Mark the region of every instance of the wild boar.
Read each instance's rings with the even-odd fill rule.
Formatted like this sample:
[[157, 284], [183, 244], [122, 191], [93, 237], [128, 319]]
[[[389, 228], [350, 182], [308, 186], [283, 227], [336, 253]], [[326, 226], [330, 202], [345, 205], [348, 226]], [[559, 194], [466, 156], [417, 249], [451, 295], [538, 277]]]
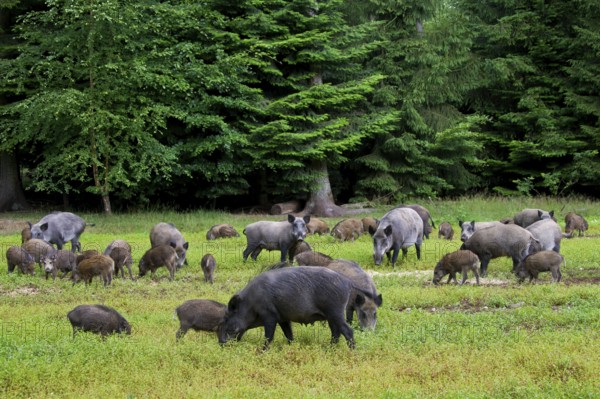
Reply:
[[392, 268], [394, 266], [401, 248], [403, 255], [403, 259], [407, 257], [408, 247], [415, 245], [417, 258], [420, 259], [423, 236], [423, 221], [415, 210], [408, 208], [395, 208], [388, 212], [381, 218], [376, 231], [372, 234], [374, 247], [374, 260], [376, 265], [381, 265], [384, 253], [390, 260], [390, 253], [393, 249], [393, 255], [391, 258]]
[[298, 265], [303, 266], [326, 266], [334, 260], [331, 257], [325, 254], [319, 252], [309, 251], [305, 251], [295, 256], [295, 261]]
[[533, 279], [537, 279], [540, 272], [546, 272], [550, 271], [554, 282], [560, 282], [562, 275], [560, 270], [560, 266], [564, 261], [564, 257], [554, 251], [544, 250], [525, 257], [519, 265], [517, 269], [517, 276], [519, 277], [519, 281], [522, 282], [528, 276], [531, 283]]
[[[218, 331], [219, 343], [224, 343], [234, 338], [240, 340], [247, 330], [263, 326], [265, 333], [265, 350], [272, 341], [278, 323], [289, 343], [293, 341], [292, 322], [311, 324], [317, 321], [326, 320], [331, 330], [333, 343], [338, 342], [340, 334], [344, 336], [352, 349], [355, 345], [353, 331], [343, 317], [352, 289], [352, 281], [346, 277], [327, 268], [317, 267], [298, 266], [267, 271], [262, 273], [249, 282], [245, 287], [230, 299], [226, 316]], [[364, 300], [364, 296], [357, 295], [357, 307]]]
[[90, 258], [94, 256], [100, 255], [100, 254], [97, 250], [91, 249], [93, 250], [87, 250], [83, 251], [77, 255], [76, 259], [76, 263], [77, 265], [82, 261], [86, 259]]
[[79, 305], [69, 312], [67, 316], [73, 328], [73, 338], [78, 331], [92, 332], [104, 336], [115, 333], [122, 334], [122, 333], [131, 334], [131, 327], [127, 320], [118, 312], [114, 309], [103, 305]]
[[472, 271], [476, 278], [477, 285], [479, 285], [479, 276], [478, 269], [480, 265], [480, 261], [476, 254], [469, 250], [460, 250], [446, 254], [439, 262], [438, 262], [434, 270], [433, 284], [437, 285], [446, 274], [450, 274], [447, 283], [450, 283], [451, 278], [457, 285], [456, 272], [462, 272], [462, 280], [460, 285], [464, 284], [468, 277], [468, 272]]
[[32, 224], [29, 222], [27, 222], [28, 226], [22, 229], [21, 233], [22, 243], [22, 244], [26, 242], [32, 238], [32, 235], [31, 230]]
[[204, 282], [210, 282], [210, 284], [214, 284], [214, 271], [216, 268], [216, 260], [212, 254], [205, 254], [201, 260], [201, 268], [203, 272], [204, 276]]
[[316, 218], [311, 218], [310, 222], [306, 224], [307, 230], [308, 230], [308, 234], [319, 234], [317, 235], [328, 234], [330, 231], [330, 229], [326, 222], [320, 219]]
[[177, 268], [180, 268], [183, 264], [187, 265], [186, 256], [186, 252], [189, 247], [189, 243], [185, 241], [182, 235], [176, 227], [172, 224], [163, 222], [155, 225], [151, 230], [150, 235], [151, 247], [153, 248], [165, 245], [175, 248], [177, 255]]
[[524, 209], [524, 210], [516, 214], [513, 219], [515, 224], [524, 228], [528, 227], [530, 225], [539, 220], [548, 219], [554, 220], [554, 211], [549, 212], [539, 209]]
[[35, 264], [35, 260], [33, 256], [21, 247], [16, 246], [12, 246], [6, 251], [6, 256], [8, 268], [8, 272], [12, 273], [16, 266], [20, 270], [22, 274], [29, 274], [34, 275]]
[[453, 239], [454, 231], [452, 225], [448, 222], [444, 222], [439, 225], [438, 232], [438, 239], [443, 237], [443, 238], [447, 240], [451, 240]]
[[121, 271], [121, 277], [125, 279], [124, 266], [127, 266], [129, 273], [131, 279], [134, 280], [131, 267], [133, 260], [131, 253], [131, 246], [127, 241], [123, 240], [113, 240], [107, 247], [103, 253], [103, 255], [111, 257], [115, 263], [115, 275], [118, 276]]
[[40, 259], [47, 280], [50, 273], [53, 275], [53, 281], [55, 280], [59, 270], [63, 272], [61, 279], [65, 277], [67, 273], [72, 272], [76, 267], [76, 262], [77, 256], [73, 252], [66, 250], [57, 250], [46, 255], [42, 255]]
[[32, 255], [37, 263], [41, 268], [41, 257], [49, 254], [50, 253], [55, 251], [54, 247], [44, 240], [32, 238], [24, 243], [22, 247], [25, 251]]
[[291, 263], [291, 260], [296, 256], [301, 253], [309, 251], [313, 251], [309, 243], [308, 245], [308, 242], [301, 240], [303, 241], [298, 241], [294, 242], [288, 251], [288, 257]]
[[361, 219], [361, 222], [363, 226], [363, 233], [370, 233], [371, 235], [370, 231], [376, 231], [378, 222], [379, 222], [376, 218], [370, 217], [365, 217]]
[[459, 227], [461, 227], [461, 241], [466, 242], [474, 233], [476, 231], [480, 229], [496, 226], [503, 223], [497, 221], [485, 222], [474, 222], [476, 221], [467, 222], [459, 221]]
[[156, 269], [164, 265], [169, 271], [171, 281], [173, 281], [177, 264], [178, 256], [174, 247], [170, 245], [161, 245], [147, 250], [139, 262], [139, 277], [143, 277], [149, 269], [151, 272], [151, 276], [154, 280]]
[[102, 255], [95, 255], [80, 262], [72, 272], [73, 286], [81, 280], [85, 281], [85, 285], [91, 284], [92, 280], [94, 276], [101, 276], [104, 287], [111, 284], [114, 271], [114, 260], [108, 256]]
[[218, 238], [231, 238], [240, 236], [233, 226], [229, 224], [218, 224], [213, 226], [207, 231], [206, 236], [206, 240], [214, 240]]
[[513, 272], [524, 257], [540, 250], [541, 246], [538, 240], [527, 230], [515, 224], [509, 225], [499, 223], [494, 226], [476, 230], [470, 238], [462, 245], [460, 249], [473, 251], [479, 258], [481, 263], [480, 272], [481, 277], [485, 277], [487, 273], [487, 267], [491, 259], [503, 256], [511, 257], [513, 261]]
[[580, 215], [579, 215], [574, 212], [569, 212], [565, 217], [565, 238], [572, 238], [575, 230], [577, 230], [580, 237], [584, 236], [584, 232], [588, 230], [588, 224], [586, 220]]
[[[310, 216], [307, 215], [302, 218], [296, 217], [292, 215], [288, 215], [288, 220], [279, 222], [261, 221], [247, 225], [243, 232], [247, 238], [247, 246], [243, 252], [243, 259], [245, 262], [250, 254], [252, 259], [256, 260], [262, 249], [271, 250], [281, 250], [281, 262], [285, 261], [289, 250], [300, 241], [305, 239], [307, 232], [306, 224], [310, 222]], [[292, 261], [294, 255], [289, 252], [289, 260]]]
[[533, 223], [526, 228], [526, 230], [530, 231], [533, 235], [540, 243], [542, 250], [552, 250], [558, 253], [560, 252], [560, 244], [562, 237], [561, 227], [556, 222], [551, 219], [544, 219]]
[[357, 219], [344, 219], [336, 224], [332, 229], [330, 234], [334, 237], [335, 240], [343, 241], [347, 241], [349, 240], [353, 241], [358, 238], [362, 235], [363, 229], [362, 221]]
[[217, 332], [219, 326], [224, 320], [227, 310], [227, 305], [215, 301], [199, 299], [197, 300], [189, 300], [176, 308], [175, 312], [180, 323], [180, 327], [176, 333], [176, 339], [178, 340], [184, 336], [190, 328], [196, 331], [208, 331]]
[[86, 226], [85, 222], [81, 217], [69, 212], [55, 212], [45, 216], [38, 222], [31, 226], [32, 237], [36, 239], [40, 239], [55, 245], [60, 250], [66, 242], [71, 241], [71, 252], [81, 251], [81, 247], [79, 239]]
[[[412, 204], [414, 205], [400, 205], [396, 208], [407, 208], [412, 209], [417, 212], [417, 213], [422, 220], [423, 224], [423, 234], [425, 238], [429, 239], [429, 236], [432, 231], [432, 228], [435, 228], [435, 224], [431, 216], [429, 211], [424, 207], [420, 205]], [[432, 221], [430, 226], [429, 221]]]

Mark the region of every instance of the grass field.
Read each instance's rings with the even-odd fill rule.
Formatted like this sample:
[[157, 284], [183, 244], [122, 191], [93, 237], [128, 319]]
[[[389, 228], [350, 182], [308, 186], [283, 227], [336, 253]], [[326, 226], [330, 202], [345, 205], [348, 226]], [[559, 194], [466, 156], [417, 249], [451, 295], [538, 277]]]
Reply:
[[[455, 241], [438, 240], [436, 231], [423, 245], [422, 259], [418, 261], [412, 247], [405, 262], [375, 266], [372, 259], [372, 241], [367, 235], [354, 242], [334, 243], [331, 236], [311, 236], [306, 240], [318, 251], [357, 261], [370, 272], [383, 298], [375, 332], [363, 332], [355, 325], [356, 350], [348, 349], [343, 338], [331, 347], [329, 328], [321, 322], [311, 326], [294, 324], [295, 342], [288, 345], [279, 328], [269, 351], [262, 352], [263, 328], [248, 331], [242, 340], [220, 347], [214, 334], [190, 331], [178, 344], [174, 339], [178, 325], [173, 310], [187, 299], [204, 298], [225, 302], [265, 267], [279, 260], [279, 252], [262, 252], [257, 262], [241, 262], [246, 237], [206, 242], [205, 233], [212, 224], [231, 223], [241, 232], [246, 224], [258, 220], [281, 220], [281, 217], [240, 215], [199, 211], [185, 214], [159, 211], [118, 215], [80, 214], [94, 227], [87, 227], [81, 238], [83, 249], [103, 249], [115, 238], [127, 239], [133, 247], [135, 276], [139, 258], [149, 246], [149, 229], [159, 221], [174, 222], [189, 242], [189, 265], [176, 272], [175, 282], [169, 282], [167, 269], [158, 269], [156, 281], [148, 275], [135, 281], [116, 278], [106, 290], [97, 277], [89, 288], [66, 280], [46, 281], [38, 270], [35, 276], [8, 274], [4, 255], [0, 263], [0, 397], [5, 398], [84, 397], [88, 398], [277, 397], [379, 398], [418, 397], [478, 398], [593, 397], [600, 395], [600, 250], [600, 202], [578, 199], [523, 198], [509, 199], [475, 197], [449, 201], [422, 202], [431, 212], [435, 222], [450, 221], [455, 229]], [[503, 258], [490, 261], [488, 277], [477, 287], [471, 277], [464, 286], [431, 285], [432, 269], [441, 256], [460, 247], [458, 220], [498, 220], [527, 207], [554, 209], [562, 227], [564, 215], [571, 209], [585, 216], [591, 227], [584, 238], [564, 239], [560, 248], [567, 261], [561, 284], [552, 284], [546, 273], [537, 284], [519, 284], [510, 272], [512, 261]], [[117, 309], [132, 323], [131, 336], [102, 338], [85, 332], [73, 339], [66, 313], [77, 305], [102, 303]], [[46, 213], [0, 213], [0, 245], [3, 255], [10, 245], [20, 245], [20, 232], [26, 220], [37, 221]], [[199, 262], [206, 252], [213, 253], [217, 261], [215, 285], [204, 284]], [[340, 219], [325, 219], [331, 227]], [[387, 209], [371, 214], [379, 218]]]

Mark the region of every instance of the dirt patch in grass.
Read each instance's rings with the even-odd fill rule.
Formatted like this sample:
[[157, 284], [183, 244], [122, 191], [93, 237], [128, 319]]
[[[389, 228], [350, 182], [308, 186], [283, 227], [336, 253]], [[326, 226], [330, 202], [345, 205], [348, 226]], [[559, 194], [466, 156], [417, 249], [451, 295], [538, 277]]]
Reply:
[[468, 299], [463, 299], [457, 304], [437, 307], [427, 306], [401, 307], [397, 309], [400, 312], [409, 312], [415, 309], [425, 310], [431, 313], [436, 313], [446, 311], [454, 312], [471, 313], [505, 310], [517, 309], [525, 305], [525, 303], [521, 301], [507, 306], [501, 306], [487, 305], [480, 300], [477, 300], [473, 302]]
[[35, 295], [40, 293], [40, 291], [35, 285], [31, 284], [28, 285], [23, 287], [20, 287], [13, 290], [8, 291], [4, 291], [0, 294], [12, 297], [16, 297], [22, 295]]

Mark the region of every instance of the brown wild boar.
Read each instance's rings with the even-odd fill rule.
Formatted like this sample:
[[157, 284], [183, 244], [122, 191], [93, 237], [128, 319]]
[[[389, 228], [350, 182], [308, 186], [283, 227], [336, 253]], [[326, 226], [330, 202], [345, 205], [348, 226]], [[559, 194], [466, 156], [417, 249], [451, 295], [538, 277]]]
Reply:
[[467, 279], [469, 270], [473, 272], [476, 278], [477, 285], [479, 285], [479, 276], [478, 269], [480, 265], [480, 261], [476, 254], [469, 250], [460, 250], [446, 254], [439, 262], [438, 262], [434, 270], [433, 284], [439, 284], [440, 280], [447, 274], [449, 274], [448, 283], [452, 280], [458, 284], [456, 277], [457, 272], [462, 272], [462, 280], [460, 284], [462, 286]]
[[577, 214], [574, 212], [569, 212], [565, 217], [565, 238], [572, 238], [575, 230], [577, 230], [580, 237], [584, 236], [584, 232], [588, 230], [588, 224], [586, 220], [582, 216]]
[[233, 226], [229, 224], [220, 224], [212, 226], [207, 232], [206, 235], [206, 240], [214, 240], [218, 238], [231, 238], [240, 236]]
[[33, 256], [21, 247], [16, 246], [12, 246], [6, 251], [6, 256], [8, 267], [8, 272], [12, 273], [16, 267], [24, 274], [29, 274], [34, 275], [35, 264], [35, 260]]
[[28, 226], [22, 229], [21, 233], [22, 243], [23, 244], [32, 238], [31, 228], [32, 224], [29, 222], [27, 222]]
[[554, 251], [548, 250], [544, 250], [528, 256], [520, 263], [517, 269], [517, 275], [519, 278], [519, 282], [523, 282], [526, 277], [529, 277], [529, 282], [532, 282], [532, 280], [537, 279], [540, 272], [551, 272], [553, 281], [559, 283], [562, 276], [560, 269], [560, 265], [564, 262], [564, 257]]
[[309, 251], [305, 251], [295, 256], [296, 263], [300, 266], [326, 266], [334, 260], [331, 257], [325, 254], [318, 252]]
[[131, 247], [127, 241], [123, 240], [114, 240], [108, 245], [103, 254], [110, 257], [114, 260], [115, 264], [115, 275], [118, 276], [121, 271], [121, 277], [125, 279], [124, 266], [127, 266], [129, 273], [131, 279], [134, 280], [133, 276], [131, 266], [133, 262], [131, 251]]
[[454, 235], [454, 231], [452, 225], [448, 222], [444, 222], [439, 225], [438, 232], [438, 239], [443, 237], [444, 239], [448, 240], [452, 240]]
[[204, 276], [204, 282], [210, 282], [210, 284], [214, 284], [214, 271], [216, 268], [216, 260], [212, 254], [205, 254], [201, 261], [201, 268], [203, 272]]
[[25, 251], [32, 255], [37, 263], [41, 268], [41, 264], [40, 260], [41, 256], [47, 255], [55, 250], [53, 246], [47, 242], [40, 239], [33, 238], [23, 243], [22, 247]]
[[111, 284], [114, 271], [114, 260], [108, 256], [102, 255], [96, 255], [81, 261], [73, 272], [72, 275], [74, 285], [82, 279], [86, 285], [91, 284], [92, 280], [94, 276], [101, 276], [105, 287]]
[[86, 259], [90, 258], [94, 256], [100, 255], [100, 253], [96, 250], [85, 250], [78, 254], [76, 258], [76, 263], [77, 265], [82, 261]]
[[311, 218], [310, 222], [306, 225], [308, 232], [308, 234], [319, 234], [317, 235], [328, 234], [330, 231], [330, 229], [326, 222], [320, 219], [316, 218]]
[[175, 272], [177, 266], [178, 256], [174, 247], [169, 245], [161, 245], [148, 250], [139, 261], [139, 277], [143, 277], [149, 269], [151, 272], [151, 277], [154, 278], [156, 269], [164, 265], [169, 271], [171, 281], [173, 281]]
[[336, 224], [331, 231], [331, 235], [337, 240], [342, 241], [346, 241], [350, 240], [353, 241], [361, 236], [363, 231], [363, 225], [361, 220], [357, 219], [344, 219]]
[[370, 217], [365, 217], [361, 219], [361, 222], [363, 226], [363, 233], [367, 233], [368, 232], [372, 235], [369, 231], [376, 231], [378, 222], [379, 222], [376, 218]]
[[190, 328], [196, 331], [207, 331], [216, 332], [219, 326], [223, 321], [227, 311], [227, 305], [215, 301], [198, 299], [199, 300], [188, 300], [174, 310], [180, 323], [180, 327], [176, 333], [176, 339], [178, 340], [184, 336]]
[[61, 279], [65, 277], [67, 273], [72, 272], [76, 267], [76, 260], [77, 256], [72, 251], [66, 250], [57, 250], [47, 255], [42, 255], [40, 259], [47, 279], [51, 272], [54, 281], [59, 270], [63, 272]]
[[184, 238], [179, 230], [171, 223], [166, 223], [162, 222], [157, 224], [151, 229], [150, 236], [151, 247], [156, 247], [164, 245], [171, 246], [176, 250], [177, 258], [177, 268], [182, 267], [185, 263], [187, 266], [186, 253], [189, 247], [189, 243]]

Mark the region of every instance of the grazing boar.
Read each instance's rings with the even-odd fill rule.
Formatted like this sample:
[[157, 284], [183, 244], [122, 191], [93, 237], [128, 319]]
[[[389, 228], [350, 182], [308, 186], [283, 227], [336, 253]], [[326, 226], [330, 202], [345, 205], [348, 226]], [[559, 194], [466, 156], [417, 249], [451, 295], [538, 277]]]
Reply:
[[139, 277], [143, 277], [149, 269], [151, 272], [151, 276], [154, 280], [156, 269], [164, 265], [169, 271], [171, 281], [173, 281], [175, 272], [177, 265], [178, 256], [174, 247], [169, 245], [161, 245], [147, 250], [139, 262]]
[[34, 275], [35, 264], [35, 260], [33, 256], [21, 247], [16, 246], [12, 246], [6, 251], [6, 256], [8, 267], [8, 272], [12, 273], [16, 266], [20, 270], [22, 274], [29, 274]]
[[438, 239], [443, 237], [443, 238], [447, 240], [451, 240], [453, 239], [454, 231], [452, 225], [448, 222], [444, 222], [439, 225], [438, 232]]
[[324, 267], [334, 260], [329, 256], [325, 254], [318, 252], [310, 251], [306, 251], [296, 255], [294, 259], [299, 266], [322, 266]]
[[286, 254], [291, 262], [295, 254], [287, 252], [300, 242], [305, 239], [307, 232], [306, 224], [310, 222], [310, 216], [307, 215], [302, 218], [296, 217], [292, 215], [288, 215], [288, 220], [279, 222], [261, 221], [247, 225], [243, 232], [247, 238], [247, 246], [243, 253], [243, 259], [245, 262], [250, 254], [254, 261], [263, 249], [270, 250], [281, 250], [281, 262], [286, 261]]
[[79, 305], [69, 312], [67, 316], [73, 328], [73, 338], [78, 331], [92, 332], [104, 336], [115, 333], [122, 334], [122, 333], [131, 334], [131, 326], [125, 318], [114, 309], [103, 305]]
[[370, 217], [365, 217], [361, 219], [361, 222], [363, 226], [363, 233], [370, 233], [370, 231], [376, 231], [378, 222], [379, 222], [376, 218]]
[[32, 224], [29, 222], [27, 222], [28, 226], [22, 229], [21, 233], [22, 243], [23, 244], [32, 238], [32, 234], [31, 231]]
[[36, 262], [41, 268], [41, 257], [49, 254], [55, 251], [54, 247], [44, 240], [32, 238], [24, 243], [22, 247], [24, 250], [33, 256]]
[[77, 255], [76, 259], [76, 263], [77, 265], [82, 261], [86, 259], [90, 258], [94, 256], [100, 255], [100, 253], [96, 250], [92, 250], [94, 249], [90, 250], [87, 250], [83, 251]]
[[85, 228], [86, 224], [82, 218], [70, 212], [55, 212], [45, 216], [37, 223], [31, 226], [32, 238], [41, 239], [55, 245], [60, 250], [66, 242], [71, 241], [71, 252], [81, 251], [81, 247], [79, 239]]
[[565, 217], [565, 238], [572, 238], [575, 230], [577, 230], [580, 237], [584, 236], [584, 232], [588, 230], [588, 224], [586, 220], [580, 215], [579, 215], [574, 212], [569, 212]]
[[183, 264], [187, 265], [186, 252], [189, 247], [189, 243], [185, 241], [182, 235], [179, 231], [173, 224], [161, 222], [155, 225], [151, 230], [150, 235], [151, 247], [154, 248], [160, 246], [172, 246], [176, 251], [178, 259], [177, 262], [177, 268], [180, 268]]
[[490, 227], [479, 229], [462, 245], [460, 249], [470, 250], [478, 256], [481, 262], [480, 275], [485, 278], [487, 271], [487, 267], [491, 259], [503, 256], [511, 257], [513, 261], [513, 272], [524, 257], [540, 250], [541, 246], [538, 240], [527, 230], [515, 224], [509, 225], [500, 224]]
[[526, 228], [526, 230], [530, 231], [535, 238], [540, 242], [541, 250], [550, 250], [560, 253], [560, 244], [562, 237], [561, 227], [554, 221], [550, 219], [544, 219], [533, 223]]
[[526, 277], [529, 277], [529, 282], [532, 282], [532, 280], [537, 279], [540, 272], [546, 272], [550, 271], [554, 282], [560, 282], [562, 275], [560, 270], [560, 266], [564, 261], [564, 257], [554, 251], [545, 250], [535, 253], [524, 258], [517, 268], [517, 275], [522, 283]]
[[76, 262], [77, 256], [73, 252], [66, 250], [57, 250], [46, 255], [42, 255], [40, 259], [47, 280], [50, 273], [53, 275], [53, 281], [55, 281], [57, 274], [59, 270], [63, 272], [61, 279], [65, 277], [67, 273], [72, 272], [76, 267]]
[[[352, 349], [355, 345], [353, 331], [343, 317], [352, 289], [352, 281], [346, 277], [327, 268], [317, 267], [298, 266], [267, 271], [262, 273], [249, 282], [245, 287], [230, 299], [226, 316], [218, 331], [219, 343], [224, 343], [234, 338], [240, 340], [247, 330], [263, 326], [265, 333], [265, 350], [272, 341], [278, 323], [289, 343], [293, 341], [292, 322], [311, 324], [317, 321], [326, 320], [331, 330], [333, 343], [338, 342], [340, 334], [344, 336]], [[364, 303], [364, 295], [357, 295], [357, 307]]]
[[474, 222], [476, 221], [467, 222], [459, 221], [459, 226], [461, 229], [461, 241], [465, 242], [473, 235], [475, 231], [485, 228], [496, 226], [503, 223], [497, 221], [485, 222]]
[[344, 219], [336, 224], [332, 229], [330, 234], [334, 237], [335, 240], [343, 241], [347, 241], [349, 240], [353, 241], [358, 238], [362, 235], [363, 229], [362, 221], [357, 219]]
[[381, 265], [384, 253], [390, 260], [390, 253], [393, 249], [393, 255], [391, 259], [392, 267], [394, 266], [401, 248], [403, 255], [403, 260], [406, 256], [408, 251], [408, 247], [415, 245], [417, 258], [420, 259], [423, 236], [423, 221], [415, 210], [408, 208], [395, 208], [388, 212], [381, 218], [376, 231], [372, 234], [374, 246], [374, 260], [376, 265]]
[[525, 228], [539, 220], [548, 219], [554, 220], [554, 211], [549, 212], [538, 209], [524, 209], [524, 210], [516, 214], [513, 219], [515, 224], [524, 228]]
[[214, 240], [218, 238], [231, 238], [240, 236], [233, 226], [229, 224], [219, 224], [211, 227], [206, 234], [206, 240]]
[[114, 260], [108, 256], [102, 255], [95, 255], [80, 262], [72, 272], [73, 286], [81, 280], [85, 281], [85, 285], [91, 284], [92, 280], [94, 276], [101, 276], [105, 287], [111, 284], [114, 271]]
[[199, 300], [189, 300], [176, 308], [175, 312], [180, 323], [180, 327], [176, 333], [176, 339], [178, 340], [184, 336], [190, 328], [196, 331], [208, 331], [217, 332], [219, 326], [224, 320], [227, 310], [227, 305], [215, 301], [198, 299]]
[[115, 275], [118, 276], [121, 271], [121, 277], [125, 279], [124, 266], [127, 266], [129, 273], [131, 279], [134, 280], [131, 267], [133, 260], [131, 253], [131, 246], [127, 241], [123, 240], [113, 240], [107, 247], [103, 253], [103, 254], [112, 258], [115, 263]]
[[452, 280], [458, 284], [456, 277], [456, 272], [462, 272], [462, 280], [460, 284], [462, 286], [467, 279], [469, 270], [473, 272], [476, 278], [477, 285], [479, 285], [479, 276], [478, 269], [480, 265], [480, 261], [476, 254], [468, 250], [460, 250], [446, 254], [437, 264], [434, 270], [433, 284], [437, 285], [445, 275], [449, 274], [448, 283]]
[[[423, 224], [423, 234], [425, 238], [429, 239], [429, 236], [432, 231], [432, 228], [435, 228], [435, 224], [428, 210], [422, 206], [414, 204], [412, 205], [400, 205], [396, 208], [406, 208], [413, 209], [419, 215], [422, 220]], [[432, 221], [430, 226], [429, 221]]]
[[319, 234], [317, 235], [328, 234], [330, 231], [330, 229], [326, 222], [320, 219], [316, 218], [311, 218], [310, 222], [306, 225], [308, 232], [308, 234]]
[[210, 282], [210, 284], [214, 284], [214, 271], [216, 268], [216, 260], [212, 254], [205, 254], [201, 260], [201, 268], [203, 272], [204, 276], [204, 282]]

